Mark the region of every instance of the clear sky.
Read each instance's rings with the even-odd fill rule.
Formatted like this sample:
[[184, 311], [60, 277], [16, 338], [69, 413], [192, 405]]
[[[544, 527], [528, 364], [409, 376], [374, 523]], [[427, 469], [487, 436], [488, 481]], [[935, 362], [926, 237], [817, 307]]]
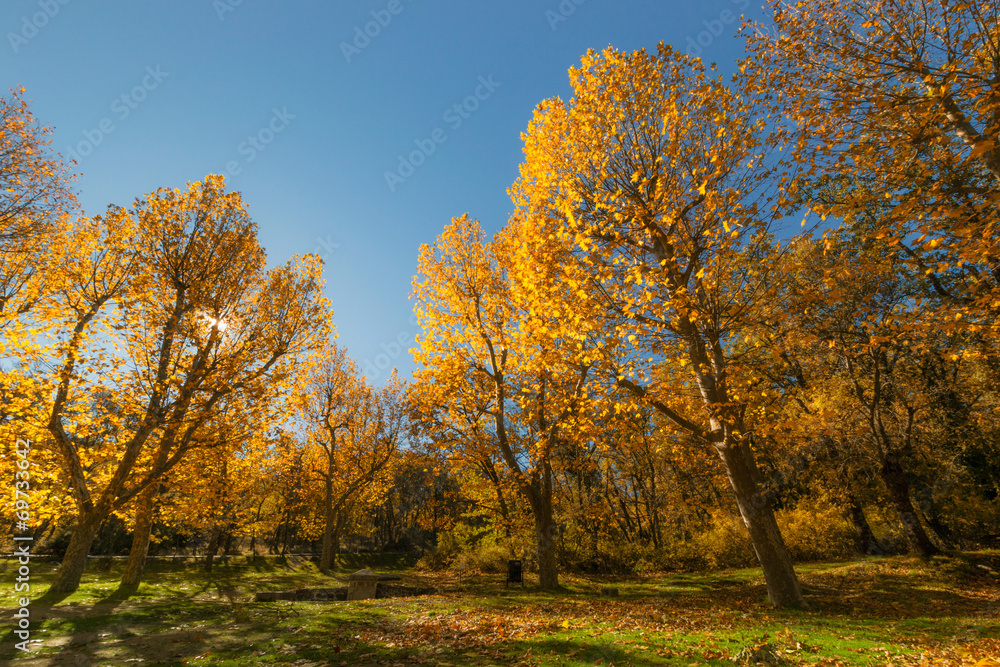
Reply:
[[492, 232], [502, 227], [513, 208], [506, 193], [522, 157], [520, 137], [536, 104], [548, 97], [570, 95], [567, 72], [589, 48], [652, 49], [662, 40], [731, 72], [743, 49], [736, 35], [741, 16], [761, 18], [760, 0], [507, 0], [499, 3], [450, 0], [176, 0], [153, 2], [117, 0], [4, 0], [0, 23], [4, 36], [0, 54], [5, 89], [23, 84], [37, 118], [54, 128], [53, 148], [78, 160], [78, 192], [86, 214], [98, 214], [110, 203], [126, 206], [156, 187], [181, 187], [210, 173], [227, 173], [227, 185], [242, 193], [272, 263], [309, 252], [323, 255], [339, 339], [375, 383], [383, 382], [393, 364], [407, 377], [413, 366], [407, 350], [417, 332], [408, 295], [420, 245], [432, 242], [451, 217], [468, 212]]

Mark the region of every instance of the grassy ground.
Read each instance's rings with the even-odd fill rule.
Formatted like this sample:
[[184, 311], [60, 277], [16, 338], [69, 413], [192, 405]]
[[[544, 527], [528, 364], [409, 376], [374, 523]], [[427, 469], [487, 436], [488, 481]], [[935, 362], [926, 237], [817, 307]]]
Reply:
[[[563, 576], [564, 591], [542, 592], [532, 587], [505, 589], [502, 575], [456, 578], [412, 571], [399, 562], [378, 562], [376, 570], [401, 573], [404, 584], [439, 587], [434, 596], [353, 602], [253, 602], [255, 591], [340, 585], [307, 562], [245, 564], [245, 559], [232, 560], [209, 575], [185, 563], [153, 565], [138, 593], [125, 601], [114, 596], [121, 563], [91, 568], [78, 592], [59, 600], [37, 600], [30, 605], [32, 638], [41, 640], [29, 656], [13, 650], [14, 563], [0, 565], [4, 601], [0, 624], [4, 634], [0, 662], [31, 667], [46, 665], [292, 665], [303, 667], [326, 665], [709, 665], [756, 664], [801, 665], [970, 665], [1000, 667], [1000, 551], [937, 558], [929, 564], [905, 556], [800, 566], [798, 570], [811, 610], [779, 612], [767, 606], [762, 578], [757, 570], [659, 575], [641, 578]], [[56, 565], [36, 561], [32, 566], [33, 585], [49, 581]], [[342, 566], [340, 575], [372, 563], [356, 559]], [[617, 586], [619, 597], [599, 596], [601, 586]]]

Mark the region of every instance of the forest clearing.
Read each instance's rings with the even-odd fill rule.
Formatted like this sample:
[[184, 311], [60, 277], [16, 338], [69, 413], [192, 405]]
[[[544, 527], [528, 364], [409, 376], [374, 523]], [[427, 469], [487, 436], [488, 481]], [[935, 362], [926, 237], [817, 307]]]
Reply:
[[[187, 102], [204, 83], [188, 69], [146, 65], [140, 84], [113, 99], [117, 120], [87, 118], [80, 135], [61, 152], [45, 113], [67, 122], [67, 108], [31, 99], [19, 84], [0, 97], [0, 492], [4, 652], [25, 664], [327, 664], [946, 665], [998, 667], [1000, 493], [1000, 0], [771, 0], [759, 11], [744, 0], [726, 0], [709, 16], [675, 2], [700, 28], [686, 39], [657, 2], [623, 15], [574, 0], [505, 26], [509, 38], [541, 50], [547, 69], [515, 52], [522, 80], [486, 69], [498, 47], [487, 36], [458, 29], [481, 60], [445, 59], [465, 74], [461, 88], [421, 89], [424, 69], [390, 87], [365, 67], [394, 76], [421, 61], [388, 36], [397, 30], [435, 50], [459, 48], [426, 28], [451, 10], [391, 0], [365, 14], [329, 86], [282, 76], [274, 84], [302, 107], [269, 98], [265, 124], [235, 144], [240, 159], [202, 176], [230, 144], [201, 153], [246, 105], [230, 95], [226, 67], [196, 67], [214, 80], [204, 128], [175, 125], [188, 113], [154, 105], [170, 89]], [[275, 69], [235, 34], [271, 34], [276, 8], [217, 1], [217, 35], [243, 49], [232, 83], [254, 102], [272, 93], [254, 77], [304, 71], [298, 57]], [[14, 53], [53, 42], [67, 8], [42, 0], [9, 41]], [[366, 190], [380, 173], [358, 168], [401, 124], [416, 123], [383, 192]], [[127, 47], [189, 57], [149, 8], [135, 10], [162, 37]], [[350, 220], [337, 234], [296, 241], [298, 217]], [[311, 50], [318, 19], [274, 32], [275, 43]], [[464, 162], [447, 157], [473, 135], [502, 149], [467, 149]], [[492, 26], [489, 9], [461, 4], [464, 18]], [[38, 85], [49, 79], [24, 57], [18, 69]], [[312, 3], [327, 21], [356, 8]], [[719, 64], [700, 54], [725, 47], [731, 58]], [[413, 120], [410, 94], [433, 115]]]
[[[115, 596], [116, 567], [100, 568], [74, 593], [53, 607], [36, 606], [47, 647], [33, 659], [17, 661], [27, 667], [46, 665], [294, 665], [300, 667], [327, 665], [651, 665], [887, 665], [994, 665], [1000, 641], [998, 606], [1000, 555], [994, 551], [926, 562], [908, 557], [866, 558], [849, 562], [816, 564], [798, 568], [811, 611], [779, 611], [768, 605], [759, 569], [708, 573], [666, 573], [639, 577], [567, 576], [562, 590], [540, 593], [529, 579], [527, 588], [504, 588], [503, 575], [472, 573], [463, 577], [417, 570], [383, 555], [346, 555], [339, 575], [374, 559], [413, 584], [439, 586], [441, 593], [425, 598], [382, 599], [357, 602], [253, 602], [254, 591], [330, 584], [311, 562], [262, 558], [254, 567], [235, 557], [206, 575], [193, 565], [152, 564], [150, 576], [131, 599]], [[618, 597], [602, 597], [598, 591], [609, 582], [619, 589]], [[40, 576], [51, 577], [51, 566]]]

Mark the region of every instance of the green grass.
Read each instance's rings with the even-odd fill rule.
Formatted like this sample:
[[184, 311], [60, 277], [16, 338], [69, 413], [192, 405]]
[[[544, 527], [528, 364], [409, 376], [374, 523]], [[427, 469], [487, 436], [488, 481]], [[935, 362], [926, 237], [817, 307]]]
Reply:
[[[115, 596], [121, 563], [89, 569], [78, 592], [59, 600], [36, 600], [31, 604], [32, 637], [42, 640], [30, 656], [13, 651], [13, 635], [6, 630], [0, 660], [22, 665], [295, 665], [299, 667], [326, 665], [731, 665], [733, 656], [775, 660], [787, 665], [978, 664], [1000, 658], [1000, 554], [994, 551], [938, 558], [929, 563], [903, 557], [803, 565], [797, 568], [811, 609], [787, 612], [769, 607], [759, 570], [670, 574], [627, 578], [562, 575], [563, 590], [548, 592], [528, 587], [505, 589], [502, 575], [464, 577], [415, 572], [399, 557], [353, 556], [343, 561], [338, 576], [365, 566], [402, 575], [404, 584], [439, 587], [439, 595], [358, 602], [253, 602], [256, 591], [340, 584], [303, 561], [284, 563], [272, 557], [250, 565], [242, 557], [217, 566], [210, 576], [188, 563], [152, 564], [138, 592], [126, 600]], [[5, 602], [1, 623], [12, 628], [14, 564], [0, 564]], [[35, 589], [51, 579], [56, 564], [36, 562], [31, 566]], [[620, 589], [619, 597], [600, 597], [599, 588], [610, 584]]]

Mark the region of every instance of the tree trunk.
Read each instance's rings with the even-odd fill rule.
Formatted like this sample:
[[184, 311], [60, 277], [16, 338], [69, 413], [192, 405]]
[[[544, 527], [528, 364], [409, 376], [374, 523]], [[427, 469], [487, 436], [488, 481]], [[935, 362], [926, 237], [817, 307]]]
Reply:
[[280, 553], [278, 547], [281, 535], [282, 525], [284, 519], [284, 514], [276, 526], [269, 542], [269, 548], [270, 554], [275, 555]]
[[150, 542], [154, 502], [158, 491], [158, 484], [152, 484], [143, 491], [137, 503], [135, 527], [133, 534], [133, 538], [124, 572], [121, 579], [119, 590], [134, 590], [138, 587], [142, 576]]
[[281, 546], [280, 555], [284, 557], [287, 553], [288, 545], [290, 534], [290, 529], [287, 517], [282, 527], [282, 541]]
[[882, 550], [881, 546], [875, 537], [860, 502], [852, 494], [848, 499], [848, 512], [851, 520], [857, 532], [856, 541], [859, 552], [863, 554], [879, 554]]
[[[733, 433], [746, 433], [739, 411], [735, 411], [725, 389], [724, 372], [721, 379], [696, 369], [696, 379], [705, 404], [711, 415], [712, 432], [706, 433], [696, 424], [686, 419], [658, 401], [652, 401], [653, 407], [679, 426], [702, 437], [722, 433], [722, 441], [714, 441], [714, 446], [722, 459], [752, 544], [763, 571], [770, 601], [774, 605], [780, 607], [807, 608], [790, 558], [776, 522], [770, 498], [761, 491], [760, 475], [749, 447], [734, 438]], [[726, 369], [723, 347], [718, 336], [711, 337], [713, 358], [709, 359], [700, 333], [693, 326], [686, 335], [693, 369], [717, 368]], [[640, 398], [649, 401], [649, 392], [628, 380], [619, 380], [618, 385]], [[717, 415], [729, 413], [730, 418], [727, 426]]]
[[89, 552], [101, 522], [105, 517], [97, 512], [85, 513], [81, 513], [78, 517], [77, 525], [72, 535], [69, 545], [52, 584], [49, 589], [48, 593], [72, 593], [78, 589], [86, 563]]
[[939, 549], [932, 542], [923, 527], [910, 498], [910, 486], [909, 481], [896, 455], [891, 453], [883, 455], [880, 470], [880, 474], [888, 490], [894, 507], [902, 525], [904, 535], [912, 551], [924, 558], [929, 558], [939, 553]]
[[336, 519], [332, 536], [331, 545], [332, 556], [331, 559], [331, 566], [335, 563], [340, 552], [340, 543], [343, 530], [347, 522], [349, 507], [341, 507], [336, 514]]
[[502, 519], [505, 537], [509, 539], [511, 536], [511, 522], [509, 514], [509, 510], [502, 490], [499, 485], [495, 485], [495, 490], [498, 501], [499, 509]]
[[776, 521], [770, 499], [762, 492], [759, 482], [759, 474], [752, 453], [746, 445], [740, 443], [728, 444], [724, 442], [716, 446], [721, 456], [752, 544], [763, 571], [770, 602], [777, 607], [806, 608], [806, 604], [789, 555]]
[[224, 557], [233, 554], [233, 542], [235, 538], [234, 525], [233, 523], [228, 523], [224, 532], [224, 540], [222, 550]]
[[939, 506], [934, 500], [933, 489], [928, 489], [917, 492], [916, 497], [917, 501], [916, 508], [930, 532], [929, 536], [936, 538], [936, 542], [946, 549], [954, 548], [954, 534], [947, 524], [943, 521]]
[[41, 541], [42, 537], [51, 526], [51, 519], [46, 518], [32, 531], [33, 543], [37, 543]]
[[333, 539], [335, 518], [333, 504], [333, 463], [331, 458], [329, 465], [327, 475], [325, 481], [325, 497], [324, 499], [325, 521], [319, 568], [323, 574], [328, 574], [333, 562]]
[[650, 474], [650, 486], [649, 495], [646, 504], [651, 530], [653, 547], [658, 550], [661, 545], [661, 531], [659, 505], [657, 501], [657, 496], [656, 473], [650, 456], [649, 460]]
[[542, 463], [540, 474], [531, 484], [525, 485], [535, 524], [539, 575], [539, 586], [543, 589], [555, 589], [559, 588], [557, 558], [557, 529], [553, 517], [552, 490], [551, 469], [547, 462]]
[[215, 556], [217, 552], [223, 531], [221, 526], [217, 526], [213, 531], [212, 536], [206, 548], [205, 556], [204, 571], [208, 573], [212, 571]]
[[546, 503], [542, 502], [540, 508], [534, 514], [538, 557], [539, 585], [542, 589], [555, 589], [559, 587], [557, 561], [556, 557], [557, 547], [557, 529], [553, 519], [551, 502]]

